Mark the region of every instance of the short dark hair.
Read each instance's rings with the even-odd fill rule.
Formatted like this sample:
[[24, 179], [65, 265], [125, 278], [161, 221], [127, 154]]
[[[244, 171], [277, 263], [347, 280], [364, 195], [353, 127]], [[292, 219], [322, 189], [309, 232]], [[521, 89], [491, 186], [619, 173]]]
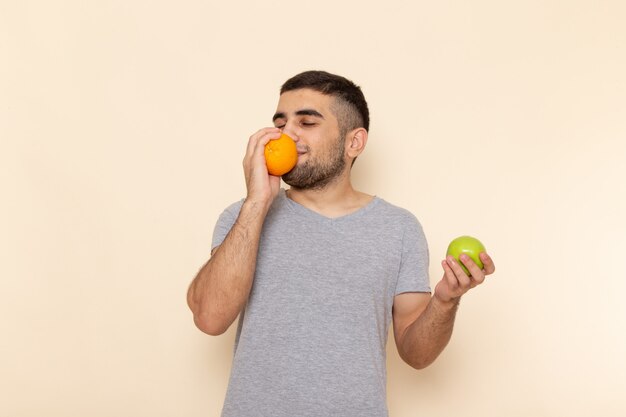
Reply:
[[337, 104], [345, 109], [340, 108], [335, 110], [340, 124], [341, 131], [345, 134], [350, 130], [362, 127], [367, 131], [369, 130], [369, 112], [367, 103], [360, 87], [351, 81], [343, 77], [323, 71], [312, 70], [303, 72], [287, 80], [281, 87], [280, 94], [290, 91], [307, 88], [333, 97], [337, 100]]

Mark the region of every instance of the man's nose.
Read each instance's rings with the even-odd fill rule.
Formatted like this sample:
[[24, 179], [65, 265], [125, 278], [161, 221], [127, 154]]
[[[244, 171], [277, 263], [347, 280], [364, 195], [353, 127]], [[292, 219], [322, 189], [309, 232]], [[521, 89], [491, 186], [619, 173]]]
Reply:
[[296, 131], [289, 126], [286, 126], [281, 129], [282, 133], [286, 134], [287, 135], [293, 139], [296, 143], [300, 140], [299, 136]]

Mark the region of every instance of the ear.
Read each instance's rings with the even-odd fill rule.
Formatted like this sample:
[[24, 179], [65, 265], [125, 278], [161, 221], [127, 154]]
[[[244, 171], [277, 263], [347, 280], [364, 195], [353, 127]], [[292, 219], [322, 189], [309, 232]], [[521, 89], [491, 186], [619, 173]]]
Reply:
[[363, 128], [358, 128], [349, 132], [346, 138], [346, 153], [351, 159], [355, 159], [362, 153], [365, 148], [367, 142], [368, 136], [368, 132]]

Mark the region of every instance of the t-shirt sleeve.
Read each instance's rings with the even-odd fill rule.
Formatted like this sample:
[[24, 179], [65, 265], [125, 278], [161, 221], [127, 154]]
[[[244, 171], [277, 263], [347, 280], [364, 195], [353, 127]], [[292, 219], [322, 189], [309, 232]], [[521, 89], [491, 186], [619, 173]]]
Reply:
[[401, 262], [395, 295], [408, 292], [431, 292], [429, 278], [429, 254], [427, 242], [422, 227], [416, 218], [412, 216], [407, 222], [404, 231]]
[[243, 199], [235, 203], [234, 203], [224, 210], [219, 217], [213, 231], [211, 250], [222, 244], [227, 235], [234, 224], [238, 216], [244, 200]]

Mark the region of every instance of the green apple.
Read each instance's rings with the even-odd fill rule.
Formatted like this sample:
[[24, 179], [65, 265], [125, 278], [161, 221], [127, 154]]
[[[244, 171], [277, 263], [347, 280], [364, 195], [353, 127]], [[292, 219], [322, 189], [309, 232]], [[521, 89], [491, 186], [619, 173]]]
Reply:
[[469, 236], [461, 236], [451, 241], [447, 250], [447, 255], [450, 255], [454, 257], [463, 269], [467, 275], [471, 275], [459, 258], [461, 254], [467, 254], [476, 264], [479, 268], [483, 269], [483, 264], [479, 257], [480, 252], [486, 252], [484, 245], [476, 238]]

